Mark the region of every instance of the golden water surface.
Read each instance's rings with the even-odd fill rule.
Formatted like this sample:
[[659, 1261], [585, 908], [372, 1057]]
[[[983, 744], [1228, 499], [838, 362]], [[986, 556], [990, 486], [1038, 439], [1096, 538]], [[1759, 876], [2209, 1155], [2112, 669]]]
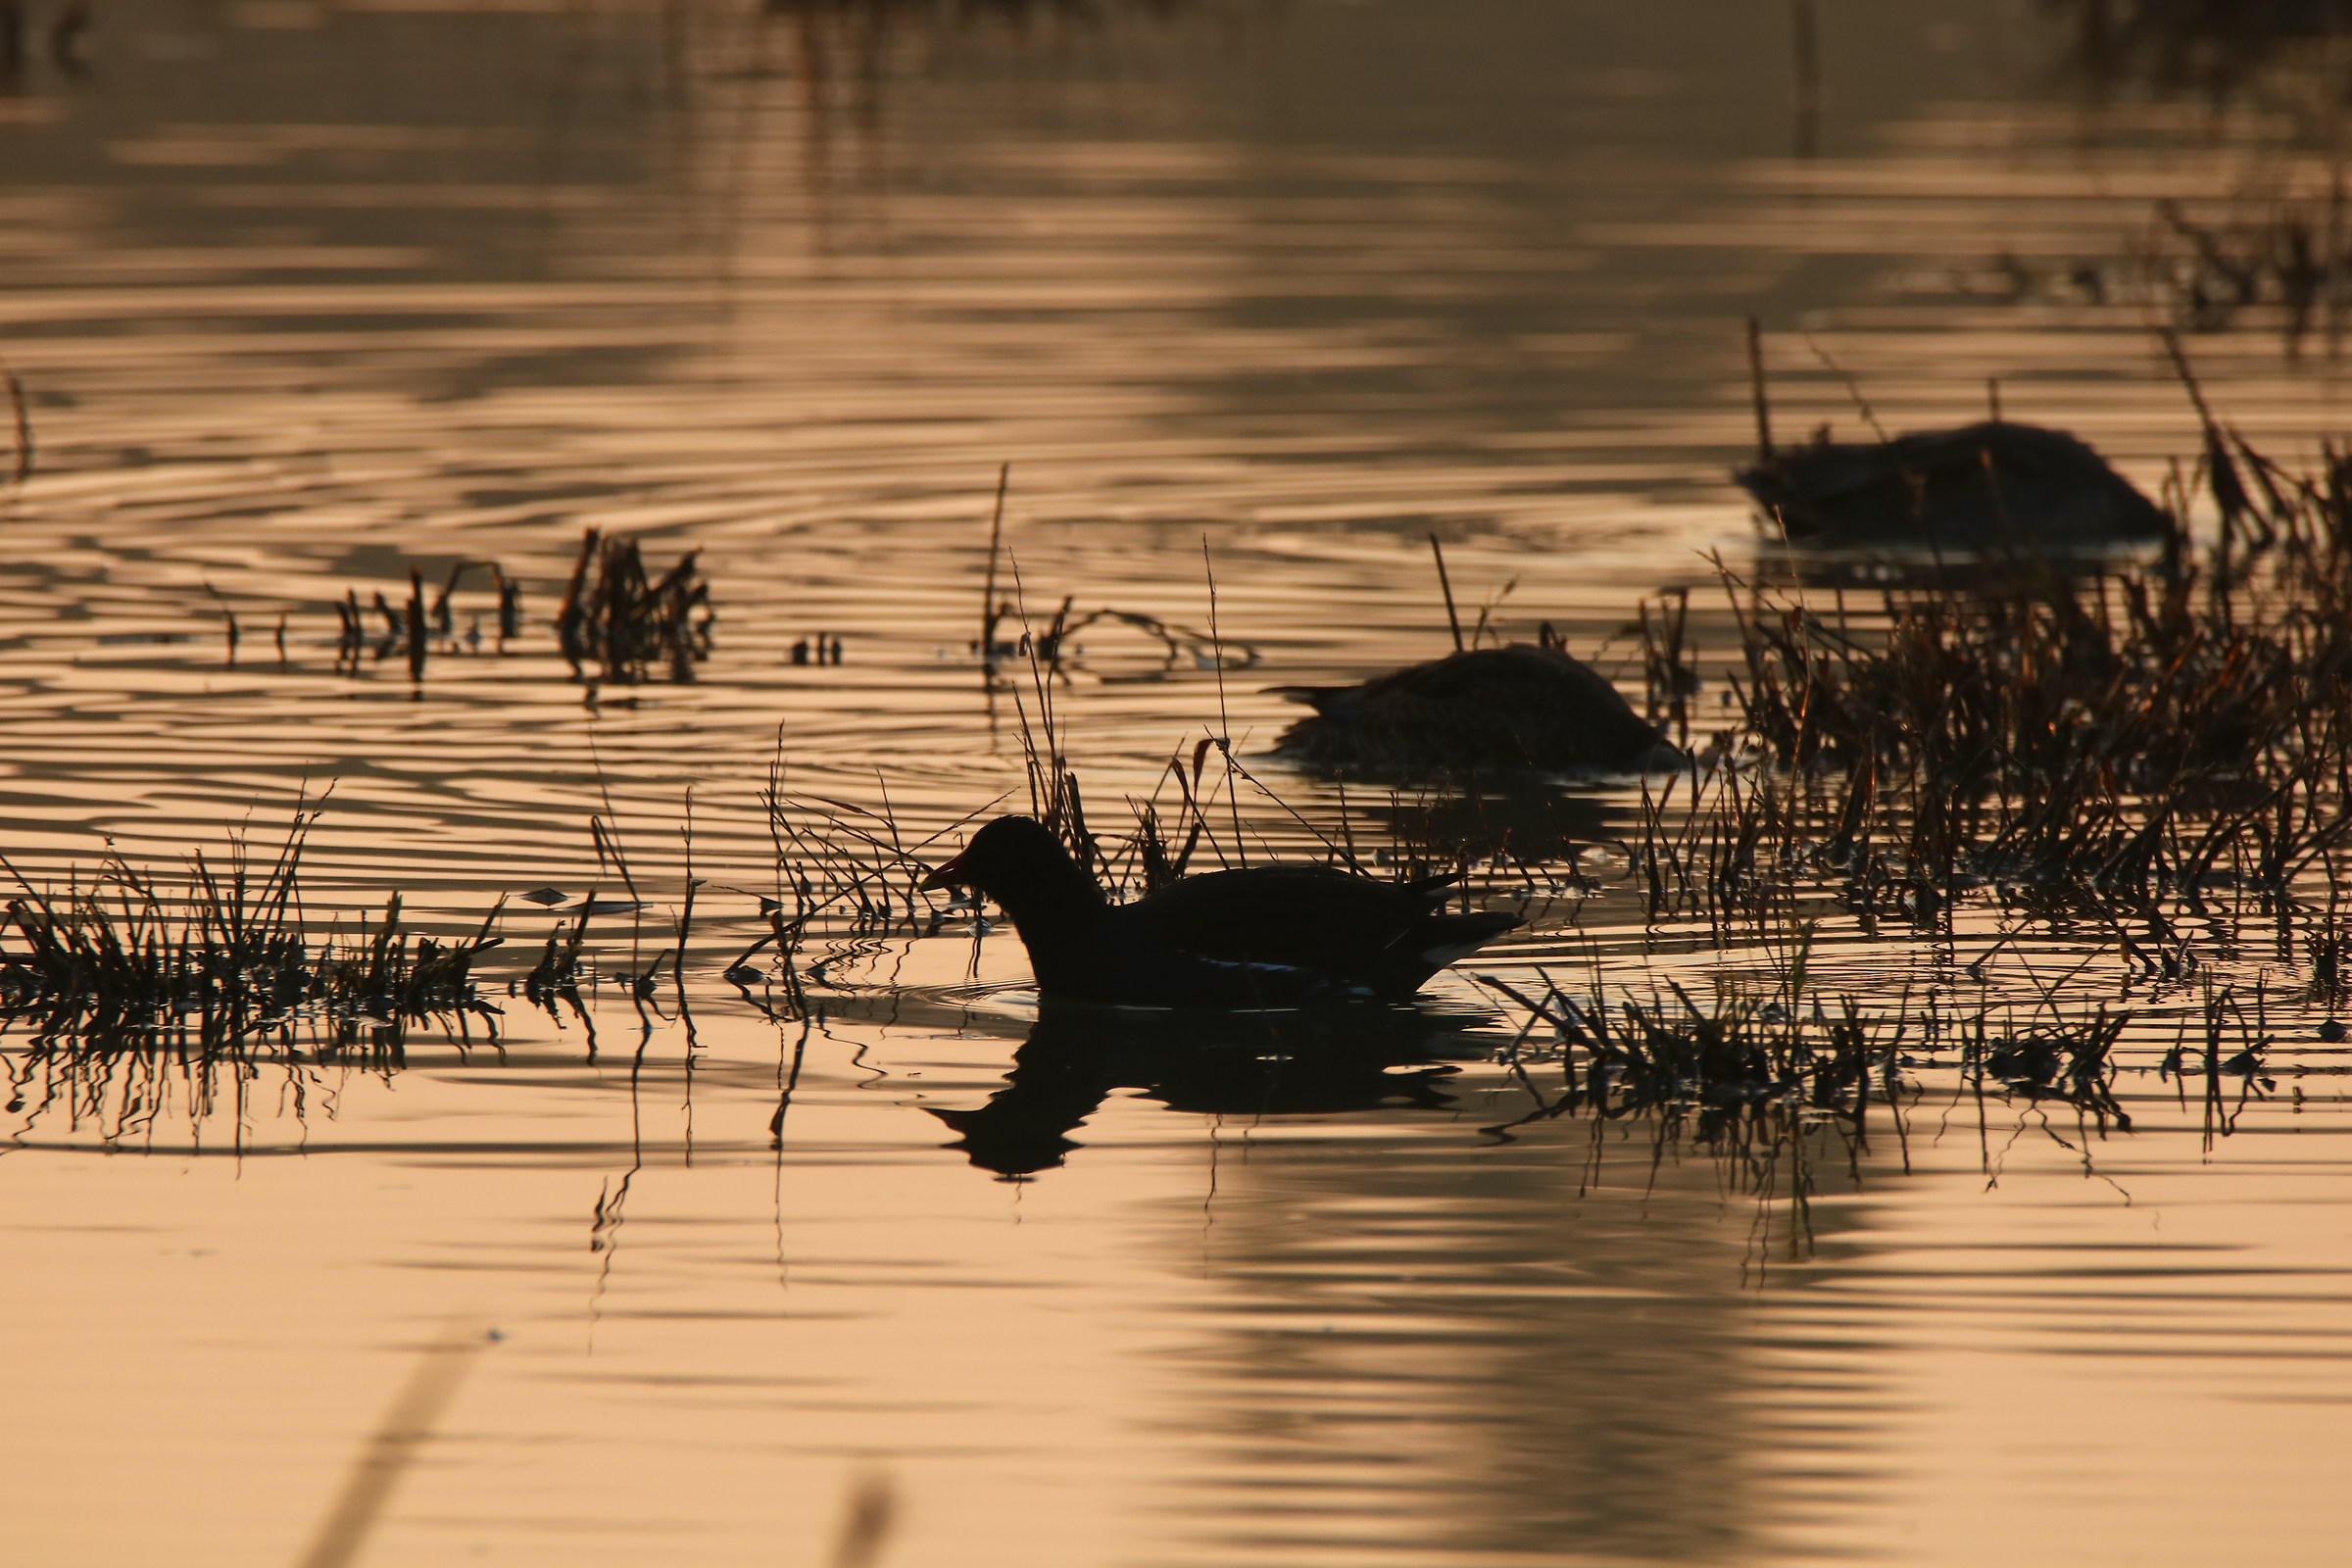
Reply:
[[[971, 657], [1001, 466], [1009, 577], [1032, 615], [1113, 607], [1248, 644], [1257, 662], [1220, 674], [1107, 622], [1087, 632], [1059, 717], [1103, 815], [1209, 732], [1260, 754], [1293, 710], [1265, 686], [1354, 679], [1446, 647], [1426, 536], [1505, 636], [1550, 619], [1602, 666], [1638, 678], [1637, 604], [1683, 583], [1721, 652], [1711, 552], [1744, 563], [1755, 532], [1729, 471], [1752, 446], [1741, 318], [1763, 320], [1782, 433], [1864, 427], [1846, 380], [1890, 428], [2008, 416], [2076, 429], [2152, 491], [2198, 427], [2154, 340], [2156, 204], [2302, 201], [2332, 178], [2293, 80], [2216, 99], [2070, 75], [2056, 8], [2000, 0], [1821, 4], [1818, 107], [1795, 85], [1789, 8], [1757, 0], [1265, 0], [956, 6], [553, 0], [113, 0], [85, 30], [37, 0], [0, 116], [0, 356], [22, 383], [37, 458], [0, 528], [0, 852], [35, 881], [274, 835], [325, 795], [306, 872], [314, 899], [470, 927], [502, 894], [619, 892], [588, 824], [611, 823], [650, 910], [597, 926], [590, 953], [610, 975], [666, 949], [688, 877], [704, 878], [680, 1012], [606, 984], [560, 1021], [504, 993], [557, 917], [509, 905], [495, 1045], [417, 1035], [397, 1072], [281, 1061], [209, 1079], [163, 1064], [62, 1084], [18, 1051], [1, 1161], [7, 1563], [920, 1565], [2316, 1564], [2342, 1561], [2352, 1419], [2352, 1152], [2315, 1014], [2280, 1006], [2278, 1089], [2228, 1132], [2148, 1068], [2193, 997], [2143, 991], [2128, 1136], [2007, 1107], [1933, 1106], [1825, 1177], [1808, 1221], [1631, 1123], [1534, 1122], [1523, 1081], [1487, 1056], [1273, 1110], [1177, 1083], [1117, 1084], [1034, 1181], [992, 1181], [929, 1112], [987, 1102], [1035, 1017], [1014, 946], [967, 933], [839, 952], [822, 1020], [778, 1026], [719, 979], [778, 875], [761, 794], [773, 786], [888, 808], [924, 834], [1024, 786], [1017, 711]], [[719, 617], [697, 680], [582, 690], [548, 628], [584, 528], [701, 553]], [[2334, 341], [2258, 306], [2188, 346], [2218, 412], [2297, 462], [2348, 425]], [[1486, 956], [1482, 974], [1583, 965], [1628, 983], [1762, 962], [1605, 895]], [[421, 684], [399, 654], [339, 662], [337, 602], [441, 582], [457, 562], [493, 563], [524, 588], [525, 632], [500, 652], [488, 567], [471, 568]], [[403, 1392], [444, 1395], [346, 1551], [325, 1524]], [[1846, 933], [1817, 962], [1865, 994], [1911, 961], [1904, 943]], [[1638, 794], [1584, 799], [1587, 837], [1625, 833]], [[1253, 843], [1300, 851], [1291, 819], [1247, 791]], [[858, 1497], [881, 1523], [873, 1556], [840, 1543]], [[1283, 793], [1337, 810], [1328, 788], [1253, 763]], [[790, 662], [815, 633], [843, 640], [839, 666]], [[1450, 975], [1433, 993], [1458, 1013], [1492, 997]]]

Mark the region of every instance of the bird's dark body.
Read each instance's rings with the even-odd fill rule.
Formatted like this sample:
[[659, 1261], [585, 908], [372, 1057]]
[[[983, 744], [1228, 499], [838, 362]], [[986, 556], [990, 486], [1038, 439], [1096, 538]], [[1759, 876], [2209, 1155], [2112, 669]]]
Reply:
[[1815, 548], [1913, 546], [1977, 552], [2151, 543], [2167, 537], [2173, 521], [2082, 441], [2064, 431], [2030, 425], [1989, 421], [1950, 430], [1915, 432], [1875, 443], [1817, 442], [1782, 450], [1735, 476], [1780, 521], [1789, 543]]
[[1415, 774], [1499, 769], [1633, 771], [1679, 765], [1684, 760], [1653, 726], [1642, 720], [1607, 679], [1570, 655], [1552, 648], [1517, 644], [1465, 652], [1393, 672], [1353, 687], [1279, 687], [1282, 694], [1314, 707], [1316, 713], [1290, 726], [1277, 741], [1276, 755], [1324, 771]]
[[1519, 923], [1515, 916], [1489, 912], [1445, 913], [1445, 892], [1429, 884], [1385, 882], [1324, 866], [1279, 864], [1209, 873], [1177, 881], [1113, 913], [1148, 941], [1224, 961], [1273, 964], [1309, 970], [1380, 997], [1408, 997], [1450, 959], [1430, 955], [1469, 951]]
[[930, 880], [977, 887], [1001, 905], [1016, 924], [1042, 993], [1070, 1000], [1151, 1006], [1279, 1007], [1348, 998], [1409, 996], [1445, 965], [1520, 923], [1515, 915], [1496, 912], [1446, 913], [1442, 890], [1433, 884], [1389, 883], [1328, 867], [1277, 865], [1224, 871], [1179, 880], [1130, 905], [1113, 905], [1051, 831], [1028, 817], [1004, 817], [985, 826], [958, 857]]

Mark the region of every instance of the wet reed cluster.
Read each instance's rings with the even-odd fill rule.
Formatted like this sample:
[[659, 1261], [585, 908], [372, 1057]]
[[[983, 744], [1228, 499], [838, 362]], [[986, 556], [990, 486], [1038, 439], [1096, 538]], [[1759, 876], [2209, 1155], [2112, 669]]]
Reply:
[[698, 573], [699, 552], [689, 551], [658, 578], [650, 574], [637, 540], [604, 535], [593, 528], [586, 533], [556, 624], [562, 652], [577, 676], [611, 684], [635, 684], [651, 678], [658, 669], [672, 681], [688, 682], [694, 679], [695, 665], [710, 657], [713, 616], [708, 585]]
[[[1621, 990], [1613, 1002], [1602, 987], [1581, 999], [1553, 984], [1534, 993], [1488, 975], [1480, 982], [1517, 1005], [1524, 1021], [1513, 1055], [1538, 1105], [1518, 1125], [1579, 1112], [1609, 1120], [1642, 1116], [1655, 1121], [1661, 1142], [1687, 1141], [1731, 1153], [1760, 1176], [1761, 1162], [1813, 1123], [1835, 1123], [1860, 1141], [1870, 1103], [1899, 1095], [1898, 1047], [1904, 1035], [1902, 1017], [1865, 1017], [1848, 998], [1833, 1015], [1820, 1004], [1790, 1005], [1804, 989], [1800, 974], [1771, 993], [1733, 993], [1704, 1007], [1677, 983], [1642, 997]], [[1527, 1072], [1526, 1044], [1541, 1031], [1548, 1032], [1558, 1088], [1538, 1085]]]
[[[1971, 1007], [1944, 999], [1871, 1007], [1849, 995], [1828, 1000], [1810, 986], [1801, 950], [1782, 973], [1758, 985], [1730, 984], [1702, 1003], [1676, 981], [1642, 992], [1598, 984], [1581, 995], [1548, 981], [1529, 989], [1484, 974], [1478, 984], [1504, 1001], [1521, 1025], [1503, 1058], [1535, 1105], [1517, 1119], [1485, 1130], [1508, 1142], [1528, 1127], [1565, 1117], [1644, 1124], [1659, 1153], [1686, 1148], [1717, 1156], [1741, 1188], [1794, 1201], [1799, 1224], [1829, 1161], [1856, 1170], [1877, 1127], [1907, 1147], [1911, 1119], [1926, 1105], [1947, 1125], [1954, 1109], [1972, 1110], [1979, 1131], [1988, 1133], [1994, 1104], [2037, 1112], [2046, 1131], [2080, 1151], [2047, 1118], [2062, 1111], [2077, 1141], [2132, 1130], [2130, 1082], [2199, 1103], [2208, 1138], [2228, 1135], [2246, 1103], [2277, 1090], [2266, 1061], [2277, 1037], [2265, 1029], [2260, 1000], [2251, 1007], [2230, 988], [2209, 989], [2193, 1004], [2141, 1014], [2129, 1006], [2068, 1006], [2047, 991], [2019, 1003], [1997, 1000], [1989, 990]], [[2147, 1059], [2128, 1065], [2118, 1057], [2131, 1044]], [[2171, 1049], [2156, 1054], [2170, 1024]]]
[[[575, 678], [594, 684], [635, 684], [659, 678], [687, 682], [711, 652], [715, 616], [697, 552], [689, 552], [657, 577], [636, 540], [586, 532], [554, 623], [558, 644]], [[413, 683], [424, 682], [432, 657], [507, 651], [526, 634], [522, 586], [497, 563], [458, 560], [435, 587], [420, 568], [410, 568], [407, 596], [397, 599], [378, 589], [365, 602], [355, 587], [336, 605], [335, 667], [346, 674], [399, 659]], [[462, 630], [456, 597], [470, 572], [487, 571], [495, 594], [494, 607], [466, 612]], [[207, 584], [221, 612], [227, 662], [236, 664], [245, 630], [233, 605]], [[812, 656], [806, 638], [794, 651], [793, 662], [840, 663], [842, 641], [818, 636]], [[273, 635], [279, 663], [287, 662], [287, 617], [279, 615]]]
[[2214, 538], [2110, 573], [2018, 556], [1929, 575], [1924, 585], [1885, 589], [1874, 605], [1738, 584], [1740, 724], [1721, 767], [1681, 815], [1668, 808], [1674, 787], [1653, 800], [1639, 858], [1653, 913], [1758, 914], [1810, 891], [1832, 891], [1853, 910], [1938, 926], [1956, 902], [1977, 892], [2028, 907], [2150, 913], [2159, 900], [2226, 890], [2278, 899], [2352, 836], [2352, 462], [2335, 455], [2317, 475], [2291, 476], [2217, 428], [2209, 440], [2205, 479], [2222, 515]]
[[305, 813], [268, 859], [257, 859], [238, 842], [222, 862], [198, 853], [179, 878], [158, 878], [116, 857], [65, 889], [40, 889], [20, 874], [0, 930], [0, 1022], [27, 1036], [36, 1052], [63, 1050], [80, 1055], [161, 1051], [192, 1058], [229, 1057], [266, 1048], [287, 1053], [397, 1053], [407, 1025], [429, 1021], [461, 1031], [492, 1014], [476, 992], [471, 966], [483, 951], [498, 944], [489, 919], [468, 940], [443, 941], [406, 929], [398, 894], [375, 916], [358, 916], [349, 927], [315, 917], [301, 886], [301, 860], [313, 814]]

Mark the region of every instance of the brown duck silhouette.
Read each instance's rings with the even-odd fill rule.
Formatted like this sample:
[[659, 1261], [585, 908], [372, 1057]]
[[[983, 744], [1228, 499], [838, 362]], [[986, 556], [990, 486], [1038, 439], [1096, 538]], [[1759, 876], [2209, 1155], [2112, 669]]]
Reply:
[[1778, 450], [1734, 477], [1780, 521], [1789, 544], [1830, 548], [1886, 546], [1983, 551], [2078, 548], [2161, 541], [2172, 531], [2172, 519], [2111, 467], [2091, 447], [2065, 431], [2003, 421], [1986, 421], [1955, 429], [1914, 432], [1874, 443], [1838, 443], [1825, 439]]
[[1445, 913], [1445, 879], [1394, 883], [1320, 865], [1277, 864], [1214, 872], [1176, 881], [1132, 904], [1115, 905], [1050, 828], [1027, 816], [1003, 816], [983, 826], [956, 857], [928, 875], [923, 886], [974, 886], [1001, 905], [1016, 925], [1042, 994], [1070, 1000], [1157, 1007], [1260, 1008], [1365, 997], [1407, 998], [1440, 969], [1521, 923], [1516, 915], [1495, 911]]
[[1504, 647], [1461, 652], [1348, 687], [1279, 687], [1274, 692], [1316, 709], [1315, 714], [1292, 724], [1277, 740], [1276, 755], [1321, 771], [1430, 775], [1481, 770], [1646, 772], [1686, 765], [1688, 759], [1637, 713], [1606, 678], [1560, 648], [1513, 643]]

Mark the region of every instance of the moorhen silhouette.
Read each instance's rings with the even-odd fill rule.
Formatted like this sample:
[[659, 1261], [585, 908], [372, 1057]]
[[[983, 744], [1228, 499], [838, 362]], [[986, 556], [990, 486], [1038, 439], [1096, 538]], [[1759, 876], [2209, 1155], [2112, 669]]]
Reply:
[[984, 825], [957, 856], [928, 875], [923, 887], [973, 886], [1001, 905], [1016, 925], [1042, 995], [1069, 1000], [1153, 1007], [1263, 1008], [1363, 997], [1407, 998], [1440, 969], [1522, 922], [1503, 912], [1444, 913], [1444, 881], [1386, 882], [1325, 866], [1278, 864], [1214, 872], [1176, 881], [1132, 904], [1114, 905], [1053, 831], [1029, 816], [1004, 816]]
[[1955, 429], [1912, 432], [1875, 443], [1838, 443], [1820, 436], [1810, 443], [1775, 451], [1734, 477], [1780, 521], [1789, 544], [1820, 548], [1899, 547], [1971, 551], [2082, 549], [2162, 541], [2173, 530], [2173, 520], [2081, 440], [2065, 431], [2003, 421], [1986, 421]]
[[1319, 770], [1411, 775], [1488, 770], [1642, 772], [1686, 766], [1689, 759], [1637, 713], [1605, 676], [1555, 646], [1515, 645], [1460, 652], [1348, 687], [1278, 687], [1275, 693], [1315, 708], [1315, 714], [1292, 724], [1276, 741], [1275, 755]]

